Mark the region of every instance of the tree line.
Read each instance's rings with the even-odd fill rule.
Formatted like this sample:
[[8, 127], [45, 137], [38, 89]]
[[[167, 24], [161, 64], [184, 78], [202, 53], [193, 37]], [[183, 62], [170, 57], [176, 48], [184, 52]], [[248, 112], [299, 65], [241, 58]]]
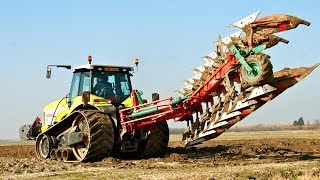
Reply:
[[[305, 124], [303, 117], [298, 118], [300, 119], [294, 121], [293, 124], [293, 126], [304, 126]], [[320, 120], [314, 120], [313, 126], [314, 125], [320, 125]], [[310, 122], [311, 121], [307, 121], [306, 125], [311, 125]]]

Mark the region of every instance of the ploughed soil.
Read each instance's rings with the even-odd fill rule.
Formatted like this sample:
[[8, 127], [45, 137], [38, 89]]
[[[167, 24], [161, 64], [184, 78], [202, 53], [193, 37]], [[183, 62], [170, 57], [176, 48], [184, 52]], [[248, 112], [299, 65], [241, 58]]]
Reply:
[[[107, 179], [109, 178], [122, 179], [185, 179], [189, 178], [198, 179], [248, 179], [253, 178], [263, 179], [294, 178], [299, 177], [299, 173], [294, 175], [295, 167], [301, 175], [305, 175], [302, 167], [306, 167], [308, 174], [307, 178], [320, 178], [320, 138], [311, 139], [269, 138], [262, 138], [260, 139], [251, 139], [211, 140], [197, 146], [188, 148], [184, 148], [182, 142], [175, 140], [170, 140], [168, 151], [164, 157], [147, 159], [120, 159], [109, 157], [99, 162], [89, 163], [65, 163], [57, 161], [43, 160], [37, 159], [34, 150], [34, 145], [26, 144], [0, 145], [0, 178], [8, 179], [12, 179], [43, 177], [55, 179], [66, 178], [74, 178], [78, 179], [87, 178], [99, 179], [103, 177]], [[277, 168], [283, 169], [280, 172], [276, 171]], [[247, 169], [252, 169], [252, 173], [250, 174]], [[277, 174], [280, 176], [273, 176]]]

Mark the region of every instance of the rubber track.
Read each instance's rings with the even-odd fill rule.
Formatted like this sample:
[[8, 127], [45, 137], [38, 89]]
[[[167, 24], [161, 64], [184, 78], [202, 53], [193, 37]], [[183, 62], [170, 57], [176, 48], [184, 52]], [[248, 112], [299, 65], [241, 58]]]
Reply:
[[142, 154], [141, 154], [143, 158], [152, 157], [158, 157], [164, 155], [167, 149], [169, 140], [169, 129], [168, 125], [166, 121], [162, 122], [160, 122], [154, 125], [153, 129], [154, 128], [148, 136], [146, 141], [146, 146]]
[[104, 114], [97, 110], [78, 110], [81, 111], [86, 117], [89, 125], [90, 131], [90, 144], [87, 155], [86, 156], [83, 160], [85, 162], [89, 162], [98, 161], [106, 157], [107, 156], [109, 156], [112, 151], [114, 142], [114, 131], [112, 123], [110, 118], [108, 115]]

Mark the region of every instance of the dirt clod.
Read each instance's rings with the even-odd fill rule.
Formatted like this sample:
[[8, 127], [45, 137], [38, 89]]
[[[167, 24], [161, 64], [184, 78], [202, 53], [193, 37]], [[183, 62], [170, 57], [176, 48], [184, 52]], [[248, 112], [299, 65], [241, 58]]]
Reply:
[[174, 162], [178, 162], [183, 161], [188, 159], [184, 156], [185, 155], [174, 153], [171, 154], [167, 157], [164, 159], [167, 161]]

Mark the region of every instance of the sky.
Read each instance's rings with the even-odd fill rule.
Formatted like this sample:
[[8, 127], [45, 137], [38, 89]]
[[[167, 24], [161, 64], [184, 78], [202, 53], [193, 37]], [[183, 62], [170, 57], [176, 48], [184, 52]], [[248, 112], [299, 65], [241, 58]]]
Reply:
[[[213, 43], [218, 38], [219, 34], [223, 37], [237, 31], [231, 24], [261, 9], [260, 17], [275, 14], [288, 14], [296, 16], [311, 22], [311, 27], [301, 26], [293, 30], [281, 33], [281, 37], [288, 39], [291, 43], [278, 45], [266, 51], [270, 56], [275, 71], [287, 67], [311, 66], [320, 62], [319, 51], [320, 34], [319, 36], [320, 22], [319, 2], [315, 1], [294, 1], [290, 0], [274, 1], [255, 1], [251, 0], [244, 2], [237, 1], [187, 0], [169, 0], [149, 1], [145, 0], [99, 1], [69, 0], [43, 1], [1, 0], [0, 5], [0, 51], [1, 63], [0, 80], [1, 84], [0, 93], [1, 98], [0, 119], [0, 139], [17, 139], [19, 126], [32, 123], [36, 116], [40, 116], [45, 105], [64, 96], [69, 92], [72, 75], [72, 71], [64, 69], [53, 69], [51, 80], [45, 78], [46, 66], [50, 64], [68, 64], [73, 66], [86, 64], [88, 54], [93, 55], [93, 63], [100, 64], [126, 65], [133, 66], [133, 59], [140, 58], [139, 70], [132, 79], [134, 89], [142, 90], [145, 98], [150, 99], [153, 92], [158, 92], [162, 98], [173, 96], [177, 96], [174, 91], [183, 87], [183, 80], [193, 76], [192, 70], [204, 63], [200, 57], [211, 53], [214, 47]], [[239, 125], [258, 124], [262, 123], [267, 124], [277, 123], [289, 124], [301, 117], [310, 121], [320, 119], [319, 102], [320, 82], [319, 78], [320, 72], [319, 68], [304, 80], [255, 112], [242, 121]], [[185, 124], [169, 122], [170, 127], [180, 127]]]

